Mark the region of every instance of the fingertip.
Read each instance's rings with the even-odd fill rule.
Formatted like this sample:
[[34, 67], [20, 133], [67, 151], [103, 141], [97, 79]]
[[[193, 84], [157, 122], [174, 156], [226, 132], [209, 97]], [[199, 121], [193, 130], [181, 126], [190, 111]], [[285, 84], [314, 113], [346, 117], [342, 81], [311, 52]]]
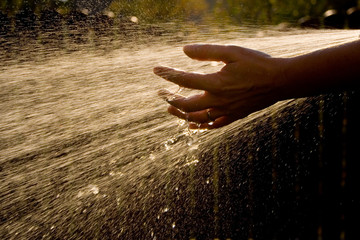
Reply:
[[178, 109], [173, 106], [169, 106], [167, 110], [169, 114], [170, 113], [172, 115], [184, 120], [189, 121], [189, 114], [180, 110], [181, 109]]
[[156, 66], [158, 67], [154, 67], [153, 70], [154, 73], [159, 76], [164, 76], [164, 74], [168, 73], [171, 69], [171, 68], [163, 66]]
[[189, 45], [185, 45], [183, 48], [184, 53], [190, 57], [194, 57], [192, 56], [196, 55], [197, 51], [204, 45], [202, 44], [191, 44]]
[[225, 116], [218, 118], [212, 123], [211, 127], [215, 129], [216, 128], [220, 128], [225, 126], [233, 122], [234, 120], [228, 117], [228, 116]]
[[157, 66], [153, 68], [153, 72], [155, 73], [159, 71], [161, 67], [162, 66]]
[[190, 129], [205, 129], [209, 130], [218, 129], [227, 125], [234, 121], [225, 116], [223, 117], [217, 118], [214, 122], [198, 124], [194, 123], [190, 123], [189, 126]]
[[236, 56], [233, 50], [232, 46], [225, 45], [207, 44], [194, 44], [192, 45], [188, 45], [184, 46], [184, 51], [186, 55], [193, 59], [199, 60], [210, 61], [221, 61], [225, 63], [228, 63], [233, 61]]
[[185, 45], [183, 48], [183, 50], [185, 53], [189, 51], [193, 50], [194, 47], [198, 45], [196, 44], [188, 44], [190, 45]]
[[184, 46], [184, 52], [188, 57], [199, 60], [205, 60], [203, 55], [205, 54], [205, 56], [207, 51], [203, 48], [207, 45], [203, 44], [190, 44], [192, 45], [188, 45]]
[[179, 110], [173, 106], [171, 104], [167, 109], [168, 113], [172, 114], [173, 115], [178, 116], [178, 114]]
[[171, 98], [172, 93], [171, 95], [171, 92], [165, 89], [160, 89], [159, 91], [158, 89], [157, 95], [162, 98], [162, 99], [167, 101], [170, 96]]
[[153, 68], [153, 72], [158, 75], [159, 73], [163, 72], [164, 67], [160, 66], [157, 66]]

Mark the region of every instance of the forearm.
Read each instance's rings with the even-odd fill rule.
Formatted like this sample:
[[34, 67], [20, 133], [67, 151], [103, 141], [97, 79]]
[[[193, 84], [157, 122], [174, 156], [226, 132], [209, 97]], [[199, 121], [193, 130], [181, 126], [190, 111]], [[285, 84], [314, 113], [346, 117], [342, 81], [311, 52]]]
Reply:
[[331, 48], [324, 49], [296, 57], [287, 59], [282, 59], [282, 78], [280, 81], [280, 88], [284, 98], [291, 98], [309, 96], [336, 90], [344, 90], [350, 88], [355, 88], [360, 87], [360, 41], [357, 41]]

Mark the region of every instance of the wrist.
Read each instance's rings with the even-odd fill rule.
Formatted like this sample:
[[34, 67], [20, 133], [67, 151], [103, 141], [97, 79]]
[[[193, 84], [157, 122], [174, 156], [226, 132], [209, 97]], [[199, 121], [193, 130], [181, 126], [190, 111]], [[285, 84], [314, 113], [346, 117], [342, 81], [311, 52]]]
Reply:
[[273, 58], [275, 65], [273, 68], [274, 72], [274, 79], [273, 83], [275, 90], [275, 94], [277, 95], [278, 101], [284, 100], [297, 97], [295, 93], [294, 92], [294, 86], [296, 87], [296, 85], [294, 85], [294, 82], [291, 78], [290, 71], [293, 60], [293, 58]]

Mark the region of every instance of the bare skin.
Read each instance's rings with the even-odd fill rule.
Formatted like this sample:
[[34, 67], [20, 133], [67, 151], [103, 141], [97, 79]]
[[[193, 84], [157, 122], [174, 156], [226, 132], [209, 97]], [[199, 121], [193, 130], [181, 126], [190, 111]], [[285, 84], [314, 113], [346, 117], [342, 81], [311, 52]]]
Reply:
[[169, 113], [190, 122], [190, 128], [204, 128], [209, 129], [222, 127], [257, 111], [267, 107], [279, 101], [287, 99], [314, 95], [338, 89], [343, 89], [359, 87], [358, 74], [360, 67], [360, 40], [331, 48], [321, 50], [293, 58], [273, 58], [266, 54], [261, 52], [236, 46], [210, 45], [189, 45], [184, 47], [185, 54], [194, 59], [204, 61], [221, 61], [226, 64], [220, 71], [208, 74], [190, 73], [166, 67], [154, 67], [154, 73], [165, 79], [183, 87], [203, 90], [202, 94], [186, 97], [161, 90], [158, 95], [166, 98], [170, 105], [168, 109]]

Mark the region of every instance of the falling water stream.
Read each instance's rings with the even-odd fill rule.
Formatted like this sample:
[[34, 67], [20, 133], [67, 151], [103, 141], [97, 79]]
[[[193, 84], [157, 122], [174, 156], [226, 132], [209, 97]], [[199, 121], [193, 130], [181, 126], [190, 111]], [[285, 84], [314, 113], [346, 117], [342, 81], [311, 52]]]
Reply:
[[[247, 184], [255, 190], [257, 183], [249, 177], [257, 170], [252, 151], [257, 152], [260, 147], [267, 146], [274, 150], [263, 155], [261, 159], [271, 159], [279, 140], [275, 138], [263, 142], [263, 146], [255, 141], [268, 131], [276, 131], [278, 123], [271, 123], [272, 130], [259, 129], [256, 136], [251, 135], [251, 130], [258, 129], [259, 123], [272, 120], [287, 108], [304, 104], [305, 108], [294, 108], [292, 114], [299, 117], [310, 105], [305, 104], [307, 99], [290, 100], [281, 102], [218, 130], [199, 132], [189, 132], [184, 123], [166, 113], [167, 104], [155, 93], [160, 89], [166, 88], [176, 92], [177, 87], [155, 76], [152, 72], [153, 67], [161, 64], [192, 71], [211, 72], [221, 69], [221, 63], [199, 62], [188, 59], [182, 52], [182, 46], [188, 43], [208, 42], [222, 44], [234, 44], [259, 50], [276, 57], [290, 57], [358, 39], [359, 32], [347, 30], [325, 30], [309, 31], [299, 30], [261, 32], [250, 36], [239, 31], [213, 35], [199, 33], [178, 41], [153, 40], [149, 43], [128, 44], [121, 48], [100, 52], [94, 48], [68, 52], [57, 52], [44, 60], [40, 57], [21, 61], [7, 57], [0, 65], [0, 239], [223, 239], [267, 239], [260, 237], [270, 233], [256, 233], [256, 229], [261, 229], [261, 219], [256, 218], [256, 206], [251, 205], [257, 192], [242, 194], [241, 188]], [[235, 163], [230, 155], [240, 158], [242, 153], [248, 160]], [[244, 174], [238, 182], [231, 175], [235, 172]], [[230, 139], [246, 139], [240, 144], [235, 144]], [[222, 209], [227, 209], [227, 221], [223, 219]], [[250, 216], [245, 221], [240, 221], [242, 215]], [[282, 218], [273, 212], [274, 219]], [[184, 89], [185, 96], [192, 91]], [[45, 55], [47, 50], [39, 48]], [[276, 211], [276, 207], [267, 210]]]

